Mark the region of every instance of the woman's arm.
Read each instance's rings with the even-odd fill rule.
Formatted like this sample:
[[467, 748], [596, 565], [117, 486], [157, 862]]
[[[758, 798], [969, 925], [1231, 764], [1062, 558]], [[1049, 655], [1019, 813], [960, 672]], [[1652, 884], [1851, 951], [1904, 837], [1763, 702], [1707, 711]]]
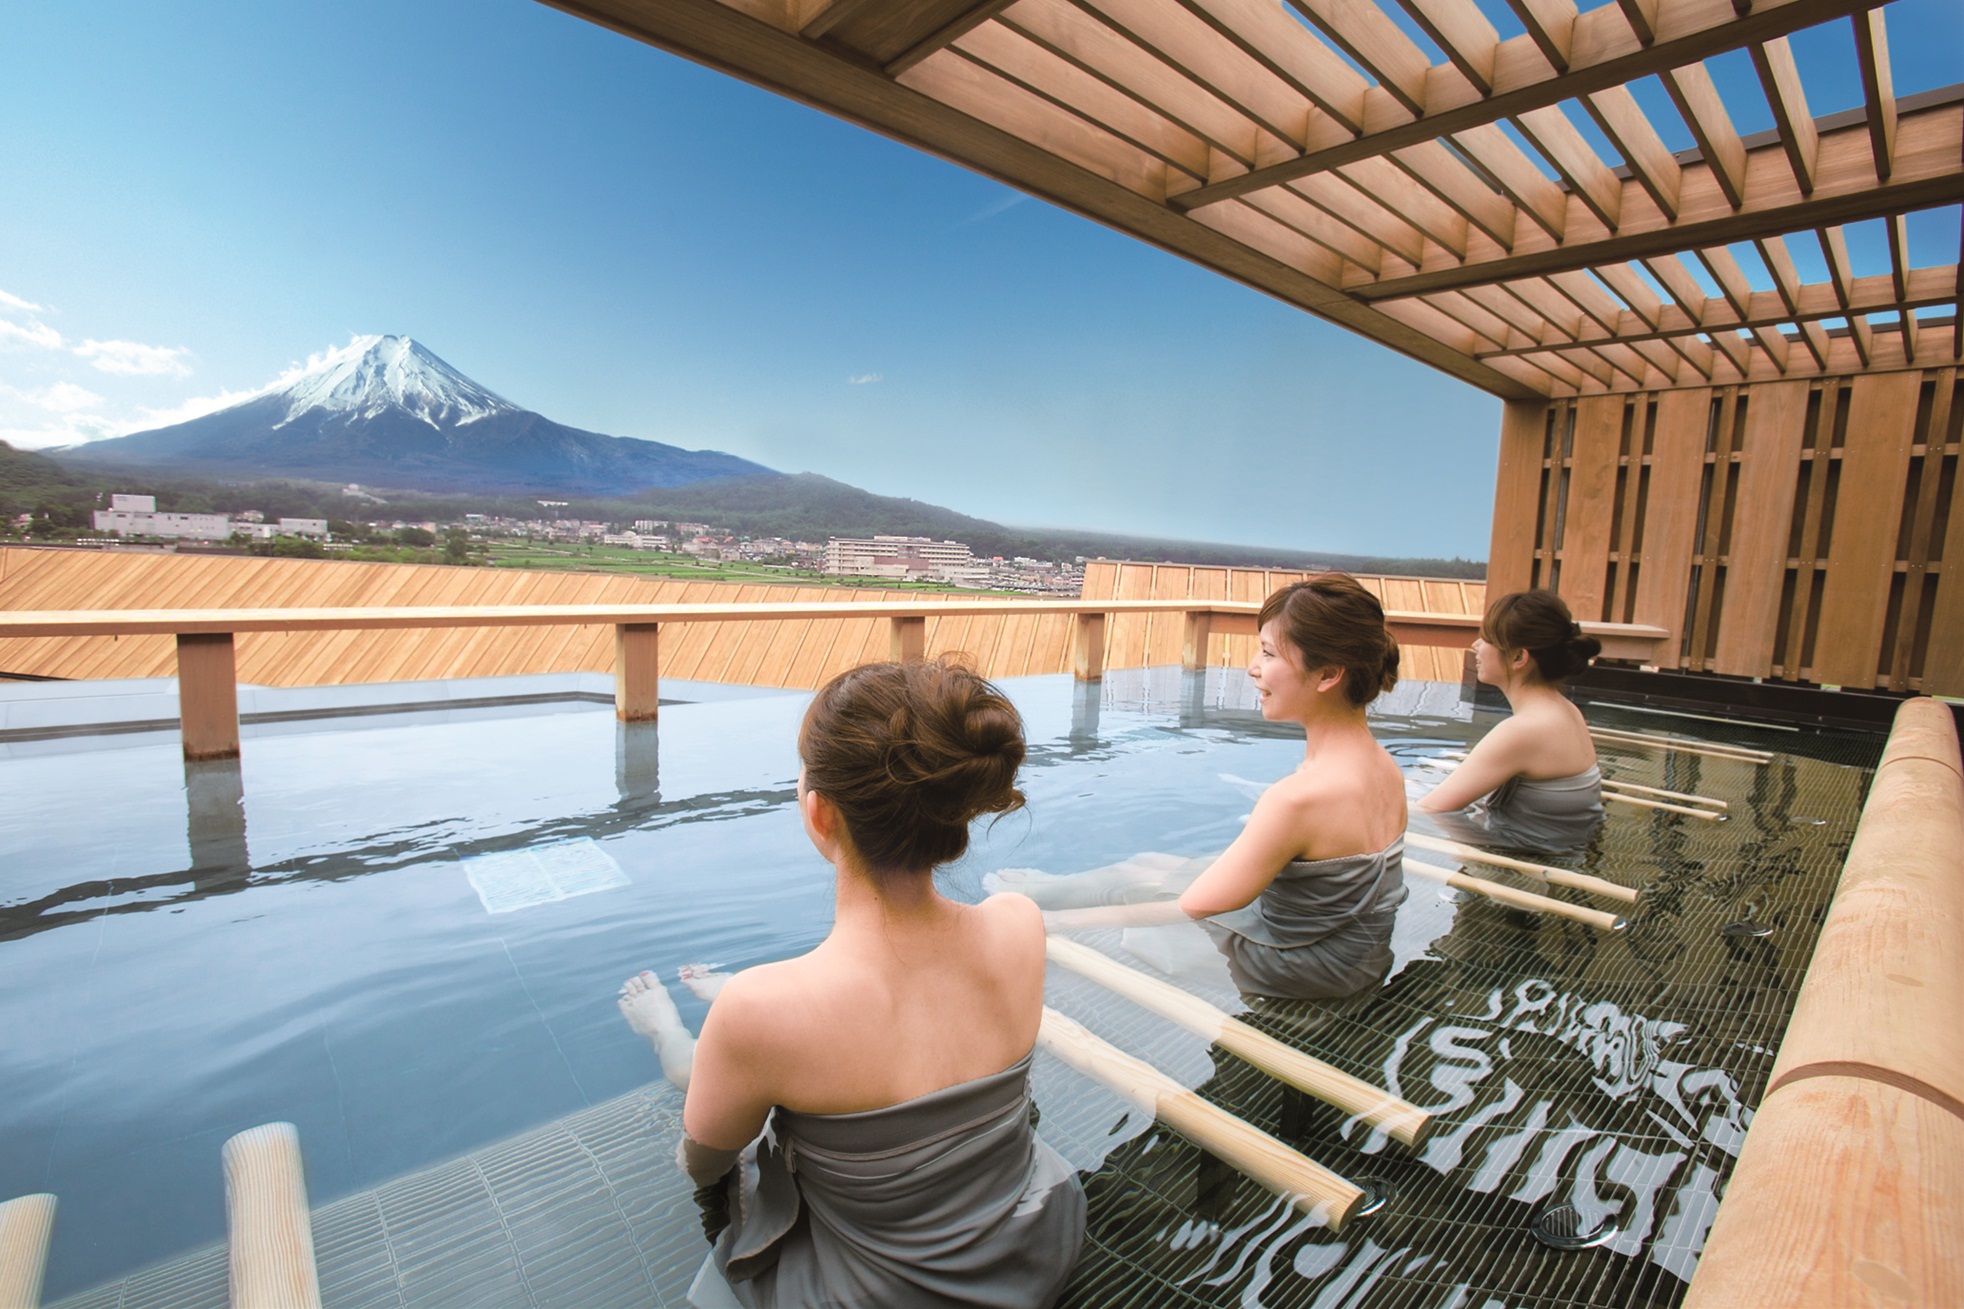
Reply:
[[758, 1136], [777, 1097], [774, 1074], [779, 1061], [771, 1056], [773, 1024], [780, 1012], [749, 972], [732, 978], [713, 1002], [696, 1045], [682, 1119], [687, 1137], [699, 1146], [722, 1151], [739, 1150]]
[[1465, 759], [1436, 787], [1416, 803], [1418, 808], [1430, 814], [1461, 810], [1494, 790], [1523, 769], [1523, 747], [1528, 735], [1519, 719], [1510, 719], [1497, 725], [1470, 751]]
[[1253, 902], [1267, 887], [1284, 865], [1302, 854], [1308, 799], [1299, 786], [1285, 783], [1270, 787], [1259, 799], [1240, 836], [1179, 896], [1178, 907], [1188, 918], [1204, 918], [1242, 908]]

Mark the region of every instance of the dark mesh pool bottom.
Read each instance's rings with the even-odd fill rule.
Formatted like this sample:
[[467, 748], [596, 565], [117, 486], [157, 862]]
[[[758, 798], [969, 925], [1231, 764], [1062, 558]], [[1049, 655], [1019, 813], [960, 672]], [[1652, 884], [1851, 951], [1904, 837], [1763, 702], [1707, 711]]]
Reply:
[[[1816, 732], [1797, 737], [1719, 727], [1711, 738], [1788, 751], [1766, 767], [1644, 749], [1603, 748], [1605, 769], [1627, 780], [1730, 799], [1730, 820], [1719, 824], [1618, 805], [1579, 866], [1645, 891], [1620, 937], [1470, 898], [1457, 906], [1451, 931], [1374, 993], [1340, 1005], [1258, 1002], [1249, 1022], [1436, 1112], [1438, 1127], [1417, 1153], [1369, 1137], [1334, 1111], [1217, 1052], [1216, 1073], [1199, 1091], [1342, 1174], [1390, 1190], [1383, 1209], [1334, 1236], [1162, 1128], [1121, 1145], [1089, 1180], [1091, 1229], [1065, 1305], [1426, 1306], [1674, 1306], [1680, 1299], [1770, 1068], [1853, 834], [1881, 738]], [[1561, 1252], [1530, 1232], [1539, 1213], [1572, 1204], [1586, 1228], [1606, 1224], [1616, 1234], [1593, 1248]], [[1680, 732], [1701, 727], [1592, 707], [1591, 720], [1631, 730]], [[1772, 931], [1756, 936], [1721, 930], [1742, 920]], [[1415, 898], [1434, 889], [1413, 879]]]

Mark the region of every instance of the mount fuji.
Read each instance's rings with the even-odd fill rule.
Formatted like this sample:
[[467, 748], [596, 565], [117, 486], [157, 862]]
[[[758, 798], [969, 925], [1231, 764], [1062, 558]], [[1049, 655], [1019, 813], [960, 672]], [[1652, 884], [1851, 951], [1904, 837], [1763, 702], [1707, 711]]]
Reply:
[[774, 476], [774, 470], [718, 451], [683, 449], [649, 440], [610, 436], [568, 427], [525, 409], [474, 382], [408, 336], [366, 336], [322, 356], [230, 407], [179, 424], [50, 452], [65, 462], [122, 466], [226, 476], [263, 475], [364, 483], [379, 487], [448, 492], [563, 493], [586, 496], [611, 496], [720, 478]]

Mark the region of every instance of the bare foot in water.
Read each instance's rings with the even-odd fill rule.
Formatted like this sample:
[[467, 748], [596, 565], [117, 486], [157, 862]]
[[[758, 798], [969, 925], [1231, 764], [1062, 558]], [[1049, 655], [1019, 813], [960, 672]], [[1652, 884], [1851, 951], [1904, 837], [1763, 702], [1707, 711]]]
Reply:
[[649, 1041], [661, 1061], [664, 1073], [675, 1085], [686, 1090], [692, 1063], [695, 1040], [684, 1025], [672, 998], [658, 978], [651, 972], [644, 971], [624, 981], [617, 1004], [630, 1029]]
[[730, 979], [732, 974], [714, 970], [708, 964], [695, 963], [682, 966], [678, 970], [678, 980], [697, 997], [706, 1002], [712, 1002], [723, 987]]

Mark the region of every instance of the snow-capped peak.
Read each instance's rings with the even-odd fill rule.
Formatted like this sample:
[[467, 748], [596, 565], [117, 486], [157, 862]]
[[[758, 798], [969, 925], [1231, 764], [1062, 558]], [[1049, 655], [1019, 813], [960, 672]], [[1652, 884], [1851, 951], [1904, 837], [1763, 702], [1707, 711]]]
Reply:
[[402, 409], [434, 427], [457, 427], [495, 414], [523, 412], [519, 407], [472, 381], [407, 336], [357, 336], [347, 345], [309, 358], [306, 364], [279, 380], [272, 392], [288, 401], [286, 418], [276, 426], [284, 426], [309, 410], [324, 410], [356, 418], [374, 417], [391, 408]]

